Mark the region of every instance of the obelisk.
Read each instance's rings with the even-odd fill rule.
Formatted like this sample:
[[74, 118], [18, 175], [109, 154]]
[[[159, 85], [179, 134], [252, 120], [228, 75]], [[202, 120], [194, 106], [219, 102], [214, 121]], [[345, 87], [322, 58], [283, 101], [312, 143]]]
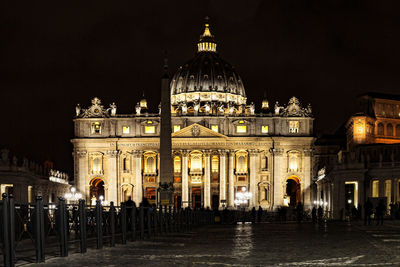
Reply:
[[164, 66], [164, 72], [161, 81], [161, 118], [160, 141], [160, 185], [159, 204], [164, 205], [173, 205], [172, 193], [173, 195], [173, 176], [172, 147], [171, 134], [172, 130], [171, 125], [171, 113], [170, 90], [170, 84], [168, 72], [168, 66], [167, 59], [165, 59]]

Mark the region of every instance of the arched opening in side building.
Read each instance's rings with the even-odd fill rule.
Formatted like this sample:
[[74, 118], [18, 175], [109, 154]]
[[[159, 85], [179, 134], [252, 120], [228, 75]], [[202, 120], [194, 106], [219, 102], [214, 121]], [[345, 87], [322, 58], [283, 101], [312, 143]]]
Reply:
[[286, 203], [290, 206], [296, 206], [298, 202], [302, 201], [301, 200], [301, 195], [300, 182], [297, 176], [290, 176], [286, 181], [286, 195], [288, 199], [288, 203]]
[[96, 200], [99, 200], [100, 196], [106, 197], [104, 195], [104, 182], [102, 179], [98, 178], [93, 178], [90, 182], [90, 199], [96, 198]]

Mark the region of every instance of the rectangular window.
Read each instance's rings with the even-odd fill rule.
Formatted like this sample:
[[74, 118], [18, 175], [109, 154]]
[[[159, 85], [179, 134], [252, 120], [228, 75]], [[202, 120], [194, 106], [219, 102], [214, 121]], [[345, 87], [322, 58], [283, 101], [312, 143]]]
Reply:
[[181, 126], [179, 125], [174, 125], [173, 132], [176, 132], [180, 130], [181, 128]]
[[154, 134], [155, 132], [155, 126], [145, 126], [145, 130], [144, 128], [146, 134]]
[[372, 183], [372, 197], [379, 197], [379, 181], [377, 180], [373, 180]]
[[130, 127], [128, 126], [123, 126], [122, 128], [123, 134], [129, 134], [130, 132]]
[[289, 133], [298, 133], [299, 131], [299, 121], [289, 121]]
[[219, 132], [219, 128], [218, 125], [212, 125], [211, 127], [212, 131], [219, 133], [217, 132]]
[[99, 122], [95, 122], [93, 123], [92, 124], [91, 133], [94, 134], [101, 134], [101, 123]]
[[239, 133], [246, 133], [247, 131], [247, 126], [245, 125], [237, 125], [236, 128], [236, 132]]
[[269, 126], [267, 125], [262, 125], [261, 128], [261, 132], [264, 133], [268, 133], [269, 131]]

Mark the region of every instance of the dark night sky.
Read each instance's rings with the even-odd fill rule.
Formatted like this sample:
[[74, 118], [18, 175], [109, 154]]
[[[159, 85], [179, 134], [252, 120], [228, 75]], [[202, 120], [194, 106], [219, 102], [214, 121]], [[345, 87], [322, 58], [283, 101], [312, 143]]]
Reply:
[[72, 146], [69, 141], [72, 137], [74, 108], [78, 102], [86, 108], [94, 96], [101, 98], [106, 106], [113, 101], [117, 102], [119, 112], [133, 113], [135, 105], [144, 90], [150, 101], [150, 107], [157, 111], [164, 50], [168, 50], [170, 74], [194, 55], [196, 42], [203, 29], [203, 18], [207, 15], [211, 17], [211, 30], [218, 42], [218, 50], [222, 57], [236, 67], [243, 80], [249, 101], [253, 101], [259, 106], [265, 89], [270, 102], [286, 103], [291, 96], [296, 95], [304, 105], [311, 102], [316, 118], [316, 134], [333, 132], [353, 113], [357, 111], [355, 96], [368, 91], [399, 93], [400, 83], [399, 66], [400, 32], [398, 13], [399, 8], [390, 1], [322, 1], [318, 0], [294, 1], [185, 1], [14, 1], [0, 4], [0, 89], [1, 111], [0, 146], [7, 147], [19, 155], [25, 155], [40, 161], [47, 157], [54, 160], [58, 168], [72, 172]]

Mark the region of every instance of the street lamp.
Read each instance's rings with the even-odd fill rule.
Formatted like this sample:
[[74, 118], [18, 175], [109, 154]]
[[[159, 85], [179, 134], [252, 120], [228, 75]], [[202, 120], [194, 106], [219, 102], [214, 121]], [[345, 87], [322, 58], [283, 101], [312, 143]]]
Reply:
[[249, 199], [251, 199], [252, 195], [252, 193], [247, 191], [246, 187], [242, 187], [241, 191], [237, 192], [236, 195], [234, 202], [236, 206], [241, 206], [247, 204]]
[[77, 192], [75, 187], [71, 187], [69, 192], [65, 194], [65, 199], [68, 201], [76, 201], [82, 198], [82, 194], [78, 192]]

